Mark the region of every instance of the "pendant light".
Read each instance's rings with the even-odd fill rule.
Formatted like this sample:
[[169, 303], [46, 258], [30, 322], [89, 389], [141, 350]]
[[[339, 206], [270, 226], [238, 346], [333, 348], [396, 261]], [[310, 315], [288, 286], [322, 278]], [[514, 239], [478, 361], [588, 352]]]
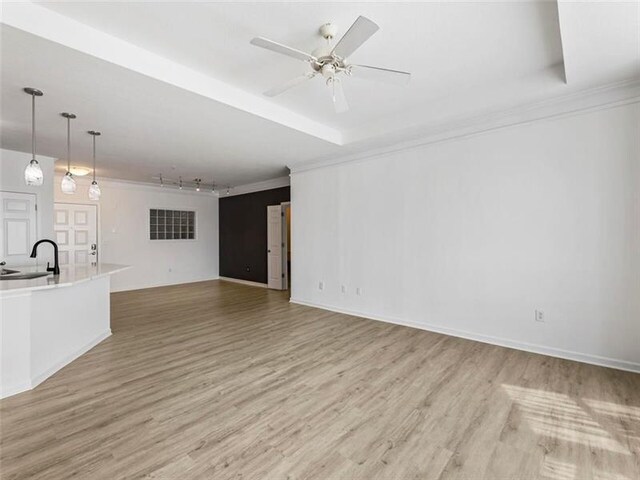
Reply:
[[179, 189], [181, 190], [183, 189], [183, 185], [182, 178], [180, 175], [179, 180]]
[[101, 191], [99, 186], [96, 180], [95, 174], [96, 158], [96, 137], [101, 135], [101, 132], [91, 130], [87, 133], [93, 136], [93, 180], [89, 188], [88, 195], [90, 200], [98, 201], [101, 195]]
[[32, 96], [32, 158], [28, 165], [25, 167], [24, 174], [25, 182], [27, 186], [41, 186], [43, 183], [43, 172], [36, 158], [35, 152], [36, 148], [35, 119], [35, 96], [43, 96], [43, 92], [37, 89], [30, 87], [24, 88], [24, 92]]
[[201, 179], [197, 178], [194, 180], [196, 184], [196, 191], [199, 192], [200, 192], [200, 187]]
[[70, 170], [70, 153], [71, 149], [70, 132], [70, 121], [76, 118], [75, 114], [65, 112], [65, 113], [60, 114], [67, 119], [67, 171], [62, 180], [61, 185], [61, 189], [63, 193], [68, 194], [74, 194], [76, 191], [76, 183]]

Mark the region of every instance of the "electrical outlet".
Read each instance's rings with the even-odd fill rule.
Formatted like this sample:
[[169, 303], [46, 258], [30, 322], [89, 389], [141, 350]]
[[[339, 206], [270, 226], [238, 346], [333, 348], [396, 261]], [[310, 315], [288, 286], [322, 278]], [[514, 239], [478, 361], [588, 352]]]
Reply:
[[346, 293], [346, 287], [347, 286], [343, 285], [341, 287], [341, 293], [344, 294]]
[[535, 321], [537, 322], [544, 323], [545, 321], [544, 312], [541, 310], [535, 310]]
[[319, 281], [318, 285], [318, 289], [321, 290], [323, 290], [324, 286], [324, 282], [323, 281]]

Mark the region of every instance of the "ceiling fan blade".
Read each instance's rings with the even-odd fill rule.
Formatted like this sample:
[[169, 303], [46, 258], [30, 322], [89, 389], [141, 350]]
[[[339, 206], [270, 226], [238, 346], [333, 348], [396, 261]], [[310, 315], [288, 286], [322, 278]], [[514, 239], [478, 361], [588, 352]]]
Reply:
[[336, 45], [333, 50], [332, 53], [344, 59], [351, 55], [356, 50], [379, 29], [379, 26], [364, 16], [359, 16], [353, 24]]
[[301, 60], [306, 61], [316, 61], [316, 58], [311, 55], [301, 51], [261, 37], [255, 37], [249, 42], [253, 45]]
[[334, 106], [336, 113], [341, 113], [346, 112], [349, 108], [340, 79], [334, 78], [331, 82], [329, 86], [331, 90]]
[[411, 73], [376, 67], [361, 65], [350, 65], [350, 67], [353, 77], [399, 85], [407, 85], [411, 78]]
[[315, 72], [311, 72], [306, 74], [292, 79], [263, 93], [265, 96], [272, 97], [276, 96], [300, 84], [309, 79], [313, 78], [316, 74]]

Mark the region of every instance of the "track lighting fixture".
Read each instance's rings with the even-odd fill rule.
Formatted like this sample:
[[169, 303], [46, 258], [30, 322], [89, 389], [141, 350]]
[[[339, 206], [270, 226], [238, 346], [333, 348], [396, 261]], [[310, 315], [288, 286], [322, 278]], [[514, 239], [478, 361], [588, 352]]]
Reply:
[[211, 185], [211, 193], [216, 193], [216, 186], [215, 182], [209, 182], [200, 178], [195, 178], [192, 180], [183, 180], [182, 176], [175, 178], [169, 178], [162, 174], [158, 174], [157, 176], [151, 176], [152, 180], [157, 181], [161, 187], [176, 187], [180, 190], [194, 190], [197, 192], [208, 191], [207, 185]]

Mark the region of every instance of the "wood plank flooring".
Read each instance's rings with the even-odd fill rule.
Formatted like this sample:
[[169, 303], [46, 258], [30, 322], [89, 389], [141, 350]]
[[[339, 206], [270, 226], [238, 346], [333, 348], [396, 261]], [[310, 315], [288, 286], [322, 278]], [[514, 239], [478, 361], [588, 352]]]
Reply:
[[0, 401], [1, 479], [115, 479], [144, 478], [167, 479], [345, 479], [636, 480], [640, 478], [640, 375], [576, 363], [290, 304], [286, 293], [218, 281], [112, 294], [112, 336], [34, 390]]

